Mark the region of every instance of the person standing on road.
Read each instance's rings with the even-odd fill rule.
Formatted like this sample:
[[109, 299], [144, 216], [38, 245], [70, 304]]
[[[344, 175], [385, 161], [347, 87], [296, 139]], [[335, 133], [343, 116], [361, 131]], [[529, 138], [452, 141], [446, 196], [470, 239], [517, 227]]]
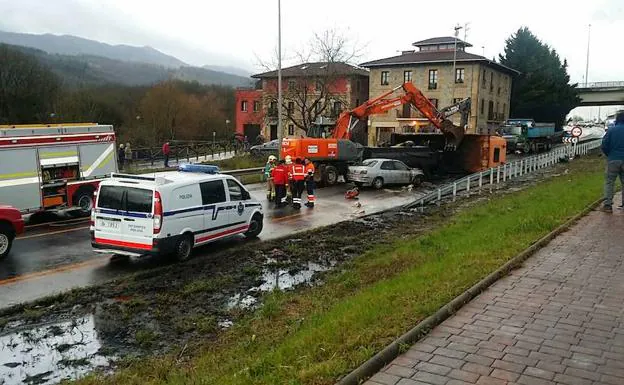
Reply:
[[118, 161], [119, 169], [122, 170], [123, 170], [125, 163], [125, 154], [124, 145], [122, 142], [119, 146], [118, 153]]
[[292, 182], [291, 188], [292, 196], [293, 208], [297, 209], [301, 209], [301, 196], [305, 186], [305, 179], [306, 175], [305, 168], [301, 159], [297, 158], [291, 168], [290, 174], [290, 178]]
[[[616, 115], [614, 125], [608, 130], [603, 138], [601, 147], [602, 151], [608, 158], [604, 191], [604, 202], [602, 208], [603, 212], [611, 213], [613, 201], [615, 181], [619, 175], [620, 181], [624, 186], [624, 111], [619, 111]], [[624, 208], [624, 196], [620, 208]]]
[[125, 153], [125, 157], [126, 165], [129, 166], [130, 166], [132, 159], [132, 152], [130, 144], [130, 142], [127, 142], [125, 145], [124, 151]]
[[278, 164], [271, 170], [271, 174], [275, 188], [275, 200], [276, 208], [283, 207], [286, 203], [286, 185], [288, 178], [288, 173], [287, 169], [285, 165], [285, 161], [283, 159], [278, 162]]
[[[288, 178], [286, 185], [286, 193], [287, 201], [291, 202], [292, 200], [292, 185], [290, 182], [290, 178]], [[290, 176], [290, 170], [293, 166], [292, 159], [290, 155], [288, 155], [284, 158], [285, 160], [285, 165], [288, 171], [288, 172]]]
[[306, 206], [313, 209], [315, 202], [315, 197], [314, 193], [315, 185], [314, 177], [315, 167], [312, 161], [306, 158], [304, 160], [305, 172], [306, 176], [305, 182], [307, 193], [307, 201]]
[[169, 142], [165, 142], [162, 147], [162, 152], [164, 156], [164, 166], [165, 168], [169, 168], [169, 162], [170, 150], [170, 146]]
[[274, 155], [270, 155], [264, 169], [264, 178], [267, 184], [267, 200], [272, 201], [275, 199], [275, 188], [272, 176], [272, 171], [276, 165], [276, 158]]

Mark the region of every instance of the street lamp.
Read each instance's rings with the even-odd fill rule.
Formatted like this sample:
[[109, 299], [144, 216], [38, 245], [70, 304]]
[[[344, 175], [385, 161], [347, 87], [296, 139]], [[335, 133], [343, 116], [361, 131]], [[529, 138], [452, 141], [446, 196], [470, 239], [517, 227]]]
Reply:
[[456, 66], [457, 48], [457, 44], [458, 36], [459, 32], [463, 27], [458, 24], [454, 27], [455, 32], [454, 37], [455, 35], [454, 44], [453, 66], [453, 72], [452, 76], [453, 80], [452, 91], [452, 98], [453, 100], [455, 96], [456, 74]]
[[281, 0], [278, 0], [278, 125], [277, 129], [278, 149], [278, 157], [281, 157], [282, 132], [282, 85], [281, 56], [282, 52], [281, 47]]
[[586, 62], [585, 81], [585, 87], [587, 87], [588, 83], [588, 72], [589, 60], [590, 40], [591, 24], [589, 24], [588, 27], [588, 34], [587, 47]]

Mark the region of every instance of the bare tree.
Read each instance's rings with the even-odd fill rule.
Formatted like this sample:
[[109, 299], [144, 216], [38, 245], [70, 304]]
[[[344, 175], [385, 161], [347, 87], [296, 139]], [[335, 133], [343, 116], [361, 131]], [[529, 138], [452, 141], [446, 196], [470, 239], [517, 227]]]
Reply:
[[[361, 56], [361, 49], [344, 33], [336, 29], [331, 29], [313, 35], [307, 47], [296, 51], [292, 56], [299, 66], [289, 71], [283, 79], [283, 88], [282, 117], [286, 125], [291, 124], [307, 133], [321, 118], [336, 118], [344, 108], [349, 108], [349, 94], [345, 92], [340, 82], [353, 74], [353, 62]], [[277, 84], [271, 79], [265, 82], [264, 104], [269, 106], [269, 116], [277, 116]], [[275, 61], [261, 62], [261, 66], [269, 70], [275, 70]]]

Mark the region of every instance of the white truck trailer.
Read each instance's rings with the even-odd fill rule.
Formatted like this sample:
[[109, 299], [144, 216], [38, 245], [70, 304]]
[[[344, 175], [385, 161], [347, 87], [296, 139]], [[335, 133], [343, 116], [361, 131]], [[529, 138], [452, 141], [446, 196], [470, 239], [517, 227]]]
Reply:
[[66, 209], [74, 207], [88, 214], [93, 206], [93, 195], [102, 179], [118, 171], [114, 130], [111, 125], [101, 125], [93, 123], [78, 123], [74, 124], [42, 125], [8, 125], [0, 126], [0, 203], [18, 208], [23, 214], [46, 210]]

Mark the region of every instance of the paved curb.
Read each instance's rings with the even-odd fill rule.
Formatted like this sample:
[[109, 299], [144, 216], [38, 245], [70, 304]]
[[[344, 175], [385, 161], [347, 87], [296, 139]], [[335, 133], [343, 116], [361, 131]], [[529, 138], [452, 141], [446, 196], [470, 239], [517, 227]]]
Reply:
[[433, 314], [422, 321], [409, 331], [402, 335], [381, 351], [340, 380], [336, 385], [357, 385], [377, 372], [403, 352], [405, 345], [412, 345], [424, 336], [434, 327], [440, 324], [462, 307], [494, 283], [505, 276], [511, 271], [519, 266], [527, 259], [557, 236], [567, 230], [580, 219], [596, 208], [604, 200], [601, 198], [590, 204], [579, 213], [520, 253], [506, 263], [460, 295], [456, 297]]

